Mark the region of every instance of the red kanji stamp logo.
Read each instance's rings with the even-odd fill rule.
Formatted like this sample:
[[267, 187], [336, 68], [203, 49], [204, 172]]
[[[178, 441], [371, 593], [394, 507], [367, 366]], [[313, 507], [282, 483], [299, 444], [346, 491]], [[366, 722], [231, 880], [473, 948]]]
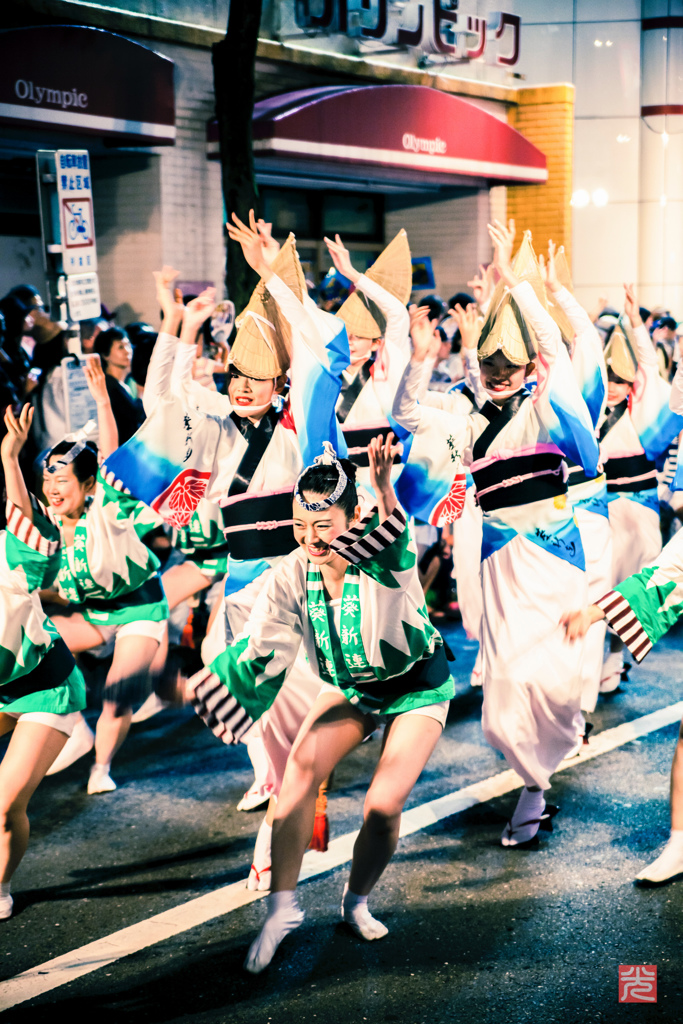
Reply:
[[653, 1003], [657, 1002], [657, 965], [619, 965], [619, 1003]]

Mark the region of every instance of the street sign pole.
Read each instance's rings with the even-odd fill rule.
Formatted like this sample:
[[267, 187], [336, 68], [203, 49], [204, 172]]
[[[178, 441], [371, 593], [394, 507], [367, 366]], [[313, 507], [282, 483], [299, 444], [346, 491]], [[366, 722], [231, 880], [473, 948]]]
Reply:
[[43, 246], [43, 258], [48, 287], [52, 318], [75, 325], [83, 320], [97, 318], [100, 314], [100, 303], [89, 153], [85, 150], [39, 150], [36, 157]]

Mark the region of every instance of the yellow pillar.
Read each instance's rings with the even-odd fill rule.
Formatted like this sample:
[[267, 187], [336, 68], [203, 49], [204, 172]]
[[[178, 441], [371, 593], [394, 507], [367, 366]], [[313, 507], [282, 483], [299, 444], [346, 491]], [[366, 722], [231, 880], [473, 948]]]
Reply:
[[545, 154], [549, 173], [548, 180], [544, 185], [524, 185], [508, 187], [507, 196], [507, 214], [516, 220], [519, 243], [522, 230], [531, 230], [536, 253], [546, 250], [548, 239], [564, 246], [571, 266], [571, 209], [573, 148], [574, 86], [569, 84], [556, 85], [524, 88], [517, 89], [517, 102], [510, 109], [508, 117], [510, 124]]

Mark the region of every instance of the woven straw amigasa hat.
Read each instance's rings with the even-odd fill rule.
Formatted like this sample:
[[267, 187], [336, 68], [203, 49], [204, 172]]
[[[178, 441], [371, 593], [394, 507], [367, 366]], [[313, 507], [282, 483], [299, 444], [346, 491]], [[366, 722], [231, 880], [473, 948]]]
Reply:
[[[494, 290], [489, 309], [478, 343], [478, 358], [482, 360], [500, 350], [511, 363], [518, 366], [525, 365], [534, 359], [538, 347], [532, 328], [527, 324], [511, 294], [500, 279]], [[536, 256], [531, 243], [531, 233], [526, 231], [521, 245], [512, 262], [512, 269], [520, 281], [529, 281], [543, 307], [547, 309], [545, 289]]]
[[[252, 378], [263, 380], [275, 378], [288, 371], [291, 360], [291, 327], [280, 311], [275, 301], [268, 291], [266, 283], [261, 279], [256, 287], [246, 308], [236, 319], [237, 334], [230, 352], [230, 363], [239, 371]], [[302, 301], [307, 292], [304, 275], [298, 257], [294, 235], [290, 234], [271, 266], [273, 273]]]
[[[369, 279], [379, 284], [404, 304], [408, 302], [412, 289], [412, 267], [410, 250], [406, 231], [403, 228], [381, 254], [366, 274]], [[345, 301], [336, 315], [343, 320], [349, 333], [362, 338], [378, 339], [383, 335], [386, 327], [386, 319], [374, 302], [357, 289]]]
[[621, 379], [630, 383], [634, 382], [638, 366], [638, 361], [635, 353], [636, 349], [631, 326], [626, 317], [622, 316], [616, 323], [604, 352], [605, 363]]

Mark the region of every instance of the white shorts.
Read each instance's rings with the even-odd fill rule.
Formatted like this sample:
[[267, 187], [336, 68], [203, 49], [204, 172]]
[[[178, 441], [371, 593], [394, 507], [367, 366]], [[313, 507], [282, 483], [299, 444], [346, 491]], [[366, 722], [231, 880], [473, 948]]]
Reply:
[[27, 722], [34, 722], [46, 725], [63, 733], [67, 736], [71, 735], [76, 724], [81, 717], [81, 712], [75, 712], [63, 714], [44, 712], [26, 712], [22, 713], [14, 712], [3, 712], [10, 717]]
[[128, 636], [141, 636], [156, 640], [160, 645], [164, 637], [167, 625], [167, 620], [155, 621], [145, 619], [121, 624], [106, 625], [93, 622], [89, 623], [94, 626], [103, 637], [103, 643], [89, 650], [88, 653], [98, 658], [103, 658], [108, 656], [113, 652], [115, 644], [119, 639]]
[[[404, 712], [388, 715], [369, 714], [375, 723], [376, 728], [383, 723], [387, 723], [401, 717], [412, 715], [419, 715], [430, 718], [440, 723], [442, 730], [445, 726], [450, 703], [450, 699], [434, 703], [408, 710]], [[338, 687], [330, 683], [324, 683], [319, 693], [344, 693]]]

